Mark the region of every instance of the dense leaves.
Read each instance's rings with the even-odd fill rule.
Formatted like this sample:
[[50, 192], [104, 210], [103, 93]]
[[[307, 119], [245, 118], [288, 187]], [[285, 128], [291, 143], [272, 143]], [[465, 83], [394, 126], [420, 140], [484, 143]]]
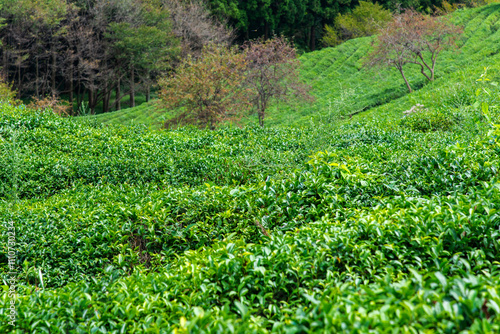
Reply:
[[222, 45], [213, 44], [204, 48], [199, 58], [195, 59], [191, 57], [183, 60], [173, 75], [163, 78], [160, 82], [161, 89], [160, 93], [161, 105], [168, 109], [180, 109], [177, 115], [165, 125], [176, 125], [195, 124], [202, 128], [207, 127], [213, 130], [218, 123], [240, 117], [243, 111], [247, 108], [249, 92], [243, 84], [246, 76], [246, 63], [244, 55], [237, 52], [236, 48], [227, 48]]
[[125, 329], [130, 332], [159, 329], [169, 331], [185, 327], [201, 332], [235, 327], [240, 333], [246, 325], [258, 331], [303, 331], [333, 329], [347, 331], [354, 326], [362, 330], [372, 326], [383, 331], [390, 325], [443, 332], [485, 326], [493, 331], [498, 328], [499, 302], [499, 224], [498, 207], [500, 192], [498, 186], [485, 184], [483, 189], [466, 196], [435, 197], [428, 200], [396, 198], [365, 212], [350, 211], [346, 218], [329, 218], [283, 235], [278, 231], [265, 243], [249, 244], [231, 237], [208, 248], [188, 252], [155, 274], [145, 275], [138, 272], [127, 278], [118, 279], [119, 271], [107, 268], [107, 278], [86, 283], [70, 284], [56, 292], [30, 292], [20, 306], [21, 321], [20, 328], [33, 328], [42, 315], [46, 313], [48, 322], [38, 323], [37, 331], [46, 328], [85, 331], [97, 327], [113, 330]]
[[180, 51], [184, 57], [188, 53], [196, 53], [209, 42], [228, 43], [232, 41], [231, 31], [213, 17], [204, 4], [162, 0], [115, 0], [105, 1], [59, 0], [0, 0], [0, 20], [5, 26], [0, 32], [2, 67], [2, 77], [9, 82], [14, 82], [19, 95], [24, 98], [43, 98], [48, 95], [66, 98], [71, 107], [75, 106], [74, 114], [85, 113], [82, 102], [88, 103], [90, 112], [120, 110], [122, 99], [127, 96], [131, 107], [135, 106], [136, 95], [141, 91], [148, 102], [159, 73], [170, 70], [175, 64]]
[[[88, 121], [61, 118], [48, 112], [39, 112], [1, 102], [0, 107], [0, 218], [0, 273], [3, 291], [0, 297], [0, 333], [82, 333], [95, 332], [132, 333], [323, 333], [327, 332], [364, 333], [469, 333], [495, 333], [500, 331], [500, 152], [498, 116], [498, 89], [494, 72], [484, 70], [476, 82], [436, 91], [432, 96], [418, 92], [407, 99], [427, 98], [417, 112], [392, 111], [396, 121], [350, 121], [335, 125], [313, 123], [294, 128], [222, 127], [213, 131], [191, 128], [157, 131], [142, 127], [104, 126]], [[12, 269], [17, 273], [16, 326], [9, 325]], [[339, 48], [337, 55], [349, 48], [349, 42]], [[10, 249], [15, 230], [15, 250]]]
[[325, 25], [325, 32], [322, 41], [325, 46], [335, 46], [349, 39], [357, 38], [361, 37], [374, 35], [390, 21], [392, 17], [391, 11], [385, 9], [377, 3], [373, 3], [364, 1], [360, 1], [358, 6], [353, 9], [351, 13], [339, 14], [335, 20], [334, 26]]
[[[2, 134], [3, 196], [9, 200], [0, 206], [0, 216], [16, 224], [19, 303], [17, 329], [27, 332], [86, 332], [91, 330], [136, 332], [153, 331], [319, 332], [398, 328], [445, 332], [480, 328], [494, 332], [499, 326], [500, 190], [498, 186], [499, 150], [497, 129], [472, 133], [466, 131], [422, 133], [396, 127], [352, 123], [339, 127], [281, 128], [222, 128], [213, 132], [190, 129], [156, 132], [139, 128], [103, 127], [2, 104]], [[3, 252], [1, 262], [2, 279], [7, 279], [7, 252]], [[7, 239], [7, 225], [2, 223], [2, 239]], [[12, 327], [2, 320], [2, 331], [9, 332]], [[11, 303], [7, 294], [3, 294], [0, 303]], [[0, 313], [7, 320], [6, 307]]]

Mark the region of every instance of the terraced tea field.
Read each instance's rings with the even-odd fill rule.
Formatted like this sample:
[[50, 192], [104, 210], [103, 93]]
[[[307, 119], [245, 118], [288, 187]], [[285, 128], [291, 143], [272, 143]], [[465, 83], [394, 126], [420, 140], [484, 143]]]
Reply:
[[[353, 40], [341, 46], [302, 56], [305, 77], [313, 83], [318, 102], [312, 106], [274, 115], [275, 125], [267, 128], [224, 126], [214, 131], [185, 128], [159, 131], [139, 124], [123, 126], [128, 111], [84, 119], [66, 118], [0, 102], [0, 199], [1, 234], [0, 272], [3, 290], [0, 300], [0, 333], [500, 333], [500, 124], [496, 30], [499, 5], [454, 13], [456, 20], [466, 24], [466, 37], [458, 54], [442, 54], [439, 78], [432, 84], [419, 83], [415, 72], [409, 77], [421, 89], [407, 96], [399, 79], [391, 73], [377, 80], [359, 62], [371, 39]], [[327, 102], [341, 98], [346, 114], [334, 115]], [[9, 325], [13, 285], [17, 293], [15, 326]], [[427, 109], [405, 117], [401, 113], [419, 102]], [[347, 111], [366, 110], [349, 119]], [[483, 73], [491, 81], [476, 81]]]

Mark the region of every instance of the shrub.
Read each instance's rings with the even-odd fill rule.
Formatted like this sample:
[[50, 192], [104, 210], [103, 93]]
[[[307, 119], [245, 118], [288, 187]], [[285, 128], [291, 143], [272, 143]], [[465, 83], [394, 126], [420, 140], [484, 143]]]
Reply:
[[405, 127], [414, 131], [426, 132], [442, 130], [440, 131], [447, 131], [451, 129], [455, 124], [453, 117], [437, 109], [433, 109], [423, 110], [418, 108], [418, 105], [417, 108], [414, 107], [406, 112], [406, 114], [400, 122], [401, 126]]
[[173, 75], [162, 79], [159, 82], [161, 88], [160, 92], [161, 104], [164, 108], [178, 110], [175, 118], [165, 123], [166, 127], [179, 124], [193, 124], [202, 128], [207, 127], [213, 130], [220, 122], [237, 119], [248, 106], [248, 94], [241, 84], [245, 79], [246, 62], [244, 55], [240, 53], [234, 48], [228, 48], [222, 45], [211, 44], [203, 49], [201, 56], [196, 59], [190, 56], [183, 60]]
[[[186, 127], [173, 131], [152, 132], [143, 128], [105, 127], [79, 123], [49, 113], [28, 111], [0, 103], [0, 133], [6, 141], [0, 147], [0, 160], [16, 153], [7, 146], [14, 141], [20, 150], [19, 180], [28, 186], [15, 203], [0, 202], [0, 216], [4, 222], [13, 221], [16, 229], [17, 315], [16, 329], [8, 324], [5, 309], [12, 299], [0, 298], [0, 332], [91, 332], [95, 330], [132, 333], [155, 332], [227, 332], [244, 333], [342, 332], [354, 327], [360, 332], [408, 331], [445, 333], [475, 331], [483, 325], [497, 333], [500, 329], [500, 262], [499, 225], [500, 191], [497, 184], [500, 159], [497, 126], [484, 137], [466, 132], [421, 133], [402, 128], [352, 123], [337, 127], [269, 128], [222, 128], [208, 132]], [[0, 224], [0, 279], [9, 277], [7, 224]], [[11, 181], [10, 168], [19, 162], [10, 160], [7, 168], [0, 169], [0, 181]], [[409, 117], [422, 116], [434, 111], [416, 105]]]
[[32, 102], [31, 102], [26, 106], [30, 109], [43, 111], [44, 110], [51, 110], [56, 114], [62, 116], [70, 116], [72, 107], [65, 101], [63, 101], [54, 95], [51, 96], [47, 96], [43, 98], [34, 98]]
[[12, 84], [7, 83], [4, 79], [0, 80], [0, 101], [12, 103], [17, 104], [18, 102], [16, 99], [17, 92], [14, 90]]
[[342, 43], [342, 41], [336, 28], [333, 26], [327, 24], [324, 28], [324, 34], [322, 39], [322, 43], [326, 46], [329, 47], [333, 47], [338, 45]]

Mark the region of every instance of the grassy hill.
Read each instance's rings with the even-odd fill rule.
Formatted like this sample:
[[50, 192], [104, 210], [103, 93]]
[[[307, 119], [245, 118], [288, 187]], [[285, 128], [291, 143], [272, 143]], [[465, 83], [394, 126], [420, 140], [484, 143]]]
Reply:
[[89, 118], [98, 123], [109, 124], [120, 124], [127, 125], [142, 124], [147, 126], [151, 126], [155, 128], [159, 127], [165, 118], [165, 115], [158, 111], [153, 101], [131, 108], [128, 108], [108, 113], [100, 114], [93, 116], [83, 116], [78, 118]]
[[[500, 152], [499, 131], [486, 133], [489, 124], [483, 122], [473, 129], [465, 123], [449, 131], [417, 132], [392, 122], [292, 128], [224, 128], [213, 132], [186, 128], [173, 131], [152, 131], [141, 127], [103, 126], [92, 122], [84, 123], [1, 104], [0, 123], [2, 160], [0, 217], [15, 226], [14, 268], [19, 299], [16, 305], [18, 332], [196, 332], [278, 333], [376, 331], [430, 331], [442, 333], [465, 331], [494, 333], [500, 331], [500, 233], [500, 189], [498, 179]], [[8, 224], [2, 224], [1, 272], [7, 292], [12, 270], [7, 266]], [[9, 297], [5, 291], [1, 297], [0, 328], [3, 333], [15, 332], [8, 322]]]
[[480, 75], [486, 66], [490, 68], [490, 79], [498, 81], [500, 77], [499, 69], [500, 59], [500, 4], [496, 4], [484, 7], [457, 11], [452, 14], [452, 22], [465, 28], [463, 36], [458, 42], [458, 50], [442, 52], [438, 58], [435, 82], [429, 83], [419, 72], [419, 68], [408, 66], [406, 71], [413, 88], [418, 90], [409, 94], [397, 69], [385, 70], [367, 68], [364, 64], [364, 58], [371, 49], [372, 38], [364, 38], [351, 40], [335, 48], [328, 48], [315, 52], [306, 54], [301, 57], [303, 65], [303, 77], [312, 85], [317, 101], [314, 105], [292, 108], [279, 113], [275, 111], [271, 117], [275, 124], [300, 124], [311, 119], [322, 122], [338, 121], [338, 115], [344, 115], [367, 111], [357, 117], [373, 119], [390, 118], [400, 119], [402, 112], [419, 103], [431, 107], [447, 104], [461, 104], [464, 96], [471, 96], [473, 83]]
[[[400, 83], [390, 79], [391, 73], [377, 86], [369, 86], [368, 69], [349, 66], [369, 43], [369, 39], [355, 40], [338, 47], [303, 56], [305, 70], [316, 87], [317, 106], [339, 98], [343, 92], [327, 90], [327, 72], [333, 78], [336, 58], [351, 75], [344, 80], [344, 95], [356, 97], [342, 100], [353, 111], [368, 109], [344, 123], [326, 107], [300, 107], [289, 120], [284, 113], [272, 115], [276, 126], [264, 128], [226, 126], [211, 132], [187, 127], [163, 132], [142, 126], [117, 124], [135, 111], [123, 111], [122, 120], [103, 124], [105, 115], [92, 118], [61, 118], [49, 112], [40, 112], [0, 102], [0, 276], [3, 282], [0, 303], [0, 333], [476, 333], [499, 333], [500, 329], [500, 122], [500, 86], [491, 83], [498, 76], [491, 51], [466, 45], [474, 38], [472, 34], [460, 50], [467, 50], [471, 60], [465, 68], [441, 67], [442, 77], [406, 96]], [[492, 20], [499, 7], [491, 6], [455, 14], [471, 27]], [[429, 108], [401, 119], [402, 111], [419, 102]], [[484, 71], [488, 65], [490, 82], [475, 81]], [[485, 33], [475, 43], [496, 35], [477, 28], [474, 34]], [[9, 324], [12, 306], [16, 313], [15, 326]], [[465, 60], [457, 53], [454, 66]], [[19, 294], [15, 300], [8, 292], [11, 288]]]
[[[316, 102], [310, 105], [276, 105], [270, 108], [267, 124], [271, 125], [286, 124], [301, 124], [312, 121], [322, 123], [338, 122], [348, 115], [362, 112], [357, 118], [378, 119], [382, 118], [397, 119], [401, 117], [401, 113], [418, 103], [431, 107], [448, 103], [462, 103], [463, 96], [469, 96], [473, 82], [484, 71], [484, 67], [490, 67], [491, 80], [500, 80], [498, 72], [500, 61], [500, 3], [484, 7], [457, 11], [452, 14], [453, 22], [464, 28], [464, 35], [458, 42], [459, 50], [442, 52], [438, 59], [435, 82], [428, 83], [416, 67], [408, 66], [407, 75], [411, 84], [417, 91], [409, 95], [407, 89], [398, 71], [394, 69], [388, 70], [375, 69], [364, 66], [364, 58], [371, 51], [372, 37], [351, 40], [335, 48], [328, 48], [301, 56], [303, 79], [313, 86], [313, 94], [316, 98]], [[150, 103], [138, 107], [102, 115], [95, 117], [99, 122], [125, 124], [132, 123], [159, 126], [163, 118]], [[257, 123], [255, 117], [250, 117], [242, 123], [247, 124]]]

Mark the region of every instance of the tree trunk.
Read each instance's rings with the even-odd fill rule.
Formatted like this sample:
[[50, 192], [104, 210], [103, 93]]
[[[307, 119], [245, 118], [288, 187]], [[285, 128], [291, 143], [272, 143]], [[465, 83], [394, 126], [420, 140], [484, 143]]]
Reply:
[[266, 41], [269, 37], [269, 24], [267, 20], [265, 22], [265, 32], [264, 30], [265, 37], [264, 37]]
[[37, 57], [36, 62], [36, 77], [35, 81], [36, 91], [36, 97], [39, 98], [40, 98], [39, 80], [39, 60]]
[[405, 82], [410, 93], [412, 92], [412, 89], [404, 73], [402, 68], [399, 68], [399, 70]]
[[7, 51], [4, 47], [3, 52], [3, 79], [7, 81], [8, 81], [8, 62]]
[[56, 96], [56, 69], [57, 55], [55, 51], [55, 46], [53, 42], [52, 45], [52, 68], [51, 81], [51, 85], [52, 95]]
[[310, 46], [311, 40], [311, 30], [310, 28], [306, 28], [305, 37], [306, 35], [305, 39], [306, 38], [305, 42], [306, 44], [304, 45]]
[[134, 70], [132, 67], [130, 82], [130, 107], [135, 107], [135, 82], [134, 84], [135, 78], [134, 74]]
[[149, 102], [150, 100], [151, 92], [151, 88], [149, 84], [147, 87], [146, 98], [146, 102]]
[[260, 109], [258, 114], [259, 118], [259, 125], [262, 127], [264, 127], [265, 108], [266, 107], [262, 106], [261, 109]]
[[432, 59], [432, 66], [430, 72], [431, 70], [431, 81], [434, 81], [434, 76], [435, 64], [436, 60], [434, 59]]
[[78, 83], [77, 100], [77, 110], [80, 110], [81, 105], [82, 101], [81, 90], [81, 80], [80, 71], [78, 74]]
[[[417, 55], [421, 60], [422, 64], [420, 64], [421, 68], [421, 72], [429, 81], [433, 81], [434, 79], [434, 62], [433, 60], [432, 68], [428, 65], [423, 56], [421, 53], [417, 54]], [[425, 73], [425, 69], [424, 66], [429, 70], [431, 75], [430, 77]]]
[[115, 104], [115, 108], [116, 110], [120, 110], [121, 108], [121, 100], [120, 79], [118, 79], [117, 82], [116, 87]]
[[45, 96], [47, 94], [47, 90], [49, 83], [48, 84], [49, 78], [48, 79], [49, 67], [49, 62], [48, 60], [44, 62], [44, 66], [45, 66], [44, 72], [46, 75], [46, 76], [41, 78], [43, 79], [41, 82], [41, 92], [40, 90], [41, 97]]
[[110, 94], [110, 90], [109, 92], [107, 86], [104, 90], [103, 97], [103, 113], [105, 113], [109, 111], [109, 106]]
[[311, 42], [310, 47], [311, 51], [315, 51], [315, 41], [316, 37], [315, 34], [316, 30], [314, 25], [312, 26], [311, 27]]
[[21, 92], [22, 88], [21, 83], [21, 67], [22, 57], [20, 53], [19, 55], [18, 62], [18, 98], [21, 98]]
[[94, 99], [95, 95], [95, 93], [93, 89], [89, 89], [89, 106], [91, 111], [91, 115], [95, 115], [95, 107], [96, 107]]
[[74, 70], [72, 66], [70, 72], [70, 76], [69, 85], [70, 83], [69, 92], [69, 102], [71, 106], [72, 111], [73, 109], [74, 91]]

